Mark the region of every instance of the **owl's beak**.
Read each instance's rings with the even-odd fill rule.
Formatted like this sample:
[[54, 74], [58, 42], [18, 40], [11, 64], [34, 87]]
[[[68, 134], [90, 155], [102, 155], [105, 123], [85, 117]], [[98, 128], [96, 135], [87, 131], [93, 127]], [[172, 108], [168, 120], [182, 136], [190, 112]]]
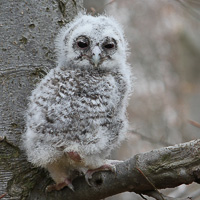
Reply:
[[95, 67], [97, 67], [100, 61], [101, 57], [100, 58], [101, 52], [101, 51], [99, 47], [97, 46], [96, 45], [92, 51], [92, 60], [93, 62]]

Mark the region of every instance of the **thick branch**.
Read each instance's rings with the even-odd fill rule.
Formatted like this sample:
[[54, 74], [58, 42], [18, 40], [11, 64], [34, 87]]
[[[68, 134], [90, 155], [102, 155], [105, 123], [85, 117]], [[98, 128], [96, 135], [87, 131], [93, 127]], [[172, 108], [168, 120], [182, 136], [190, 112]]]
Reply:
[[[123, 192], [127, 191], [134, 192], [141, 194], [148, 194], [148, 190], [149, 191], [155, 190], [155, 186], [157, 189], [172, 188], [178, 186], [182, 184], [189, 184], [193, 182], [200, 182], [200, 140], [195, 140], [193, 141], [169, 147], [162, 148], [145, 153], [136, 155], [132, 158], [128, 160], [117, 165], [117, 173], [106, 172], [96, 173], [91, 181], [92, 187], [88, 186], [86, 182], [84, 181], [84, 177], [80, 177], [74, 180], [73, 184], [75, 187], [75, 192], [70, 191], [67, 187], [61, 191], [52, 193], [47, 195], [47, 199], [60, 199], [77, 200], [100, 199]], [[31, 199], [35, 198], [35, 196], [29, 198]]]

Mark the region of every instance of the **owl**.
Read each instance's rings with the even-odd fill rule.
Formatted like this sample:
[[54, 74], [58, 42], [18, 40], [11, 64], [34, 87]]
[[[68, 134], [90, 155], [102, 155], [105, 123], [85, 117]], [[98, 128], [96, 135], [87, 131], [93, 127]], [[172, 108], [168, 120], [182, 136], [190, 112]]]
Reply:
[[126, 110], [128, 98], [131, 91], [131, 72], [129, 64], [127, 62], [127, 43], [124, 37], [123, 31], [119, 24], [111, 17], [105, 15], [93, 16], [85, 14], [79, 14], [73, 21], [61, 29], [55, 41], [57, 57], [57, 67], [51, 70], [41, 81], [33, 91], [29, 99], [29, 103], [26, 115], [26, 130], [23, 136], [23, 143], [29, 161], [36, 166], [44, 168], [48, 170], [55, 184], [47, 186], [47, 191], [59, 190], [67, 186], [73, 190], [72, 180], [79, 174], [85, 175], [85, 178], [88, 183], [93, 173], [103, 170], [115, 171], [115, 164], [111, 161], [107, 159], [113, 149], [118, 146], [125, 137], [128, 124], [126, 114]]

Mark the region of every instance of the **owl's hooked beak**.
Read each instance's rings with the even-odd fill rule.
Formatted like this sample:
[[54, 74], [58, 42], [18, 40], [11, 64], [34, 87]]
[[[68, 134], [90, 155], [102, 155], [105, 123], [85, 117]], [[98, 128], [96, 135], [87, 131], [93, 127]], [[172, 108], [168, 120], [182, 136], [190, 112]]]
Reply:
[[101, 59], [101, 51], [99, 47], [97, 46], [96, 45], [92, 51], [92, 60], [94, 64], [95, 67], [98, 67], [98, 65]]

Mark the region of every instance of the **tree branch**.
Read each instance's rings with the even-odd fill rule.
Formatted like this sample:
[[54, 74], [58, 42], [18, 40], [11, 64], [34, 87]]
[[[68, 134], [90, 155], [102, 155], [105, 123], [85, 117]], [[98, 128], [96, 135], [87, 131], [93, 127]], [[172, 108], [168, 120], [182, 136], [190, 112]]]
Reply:
[[[157, 189], [173, 188], [182, 184], [189, 184], [193, 182], [200, 183], [200, 139], [177, 145], [163, 148], [144, 153], [138, 154], [126, 161], [119, 163], [116, 167], [117, 171], [116, 175], [111, 172], [101, 172], [94, 174], [91, 182], [92, 188], [85, 181], [83, 176], [78, 178], [73, 181], [75, 192], [73, 192], [67, 188], [66, 188], [61, 191], [45, 194], [45, 187], [52, 181], [44, 170], [37, 168], [33, 168], [33, 166], [25, 160], [24, 153], [22, 152], [15, 146], [4, 138], [0, 138], [0, 149], [6, 149], [6, 152], [2, 151], [0, 163], [11, 163], [6, 167], [14, 168], [15, 175], [8, 183], [7, 191], [3, 191], [1, 195], [6, 193], [10, 198], [13, 196], [24, 196], [27, 200], [42, 199], [46, 199], [51, 200], [55, 199], [59, 200], [63, 199], [72, 200], [77, 200], [100, 199], [127, 191], [147, 195], [159, 200], [171, 200], [174, 198], [167, 197], [158, 192]], [[179, 200], [191, 199], [186, 197]], [[12, 156], [8, 156], [8, 151]], [[192, 196], [189, 193], [188, 196]]]
[[162, 195], [155, 190], [155, 189], [173, 188], [182, 184], [189, 184], [193, 182], [200, 183], [200, 140], [196, 140], [185, 143], [155, 150], [145, 153], [136, 155], [132, 158], [117, 165], [117, 173], [115, 174], [108, 172], [101, 172], [94, 174], [94, 175], [91, 181], [92, 187], [88, 186], [83, 177], [79, 177], [72, 182], [75, 188], [75, 193], [66, 188], [61, 191], [47, 194], [47, 199], [58, 199], [79, 200], [96, 199], [96, 200], [108, 197], [125, 191], [134, 192], [154, 197], [156, 199], [165, 199], [163, 200], [174, 199]]

